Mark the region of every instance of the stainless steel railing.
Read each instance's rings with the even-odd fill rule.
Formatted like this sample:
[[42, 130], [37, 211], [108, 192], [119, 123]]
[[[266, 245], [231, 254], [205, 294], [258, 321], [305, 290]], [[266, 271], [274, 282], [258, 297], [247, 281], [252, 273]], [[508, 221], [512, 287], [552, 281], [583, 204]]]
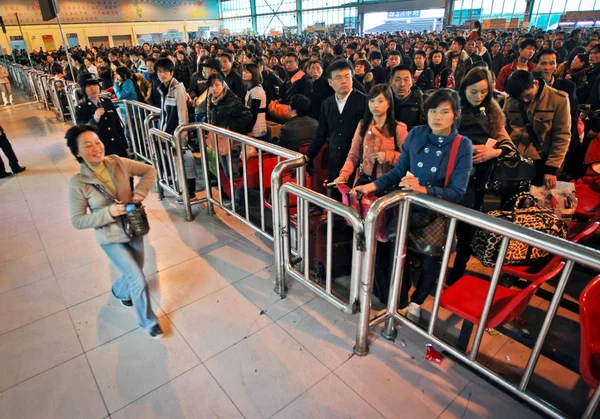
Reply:
[[[208, 162], [206, 158], [201, 159], [207, 166], [202, 168], [205, 173], [207, 198], [210, 205], [216, 205], [249, 226], [262, 235], [271, 240], [278, 242], [278, 238], [267, 230], [265, 219], [264, 194], [266, 181], [263, 177], [264, 162], [268, 158], [276, 159], [277, 162], [271, 176], [272, 205], [274, 210], [279, 201], [277, 193], [283, 174], [296, 169], [296, 178], [300, 184], [304, 184], [305, 172], [305, 162], [302, 154], [219, 127], [204, 123], [196, 124], [200, 129], [200, 150], [203, 157], [208, 155], [209, 142], [208, 135], [219, 136], [227, 140], [226, 150], [219, 149], [219, 139], [213, 138], [211, 148], [214, 152], [214, 164], [218, 169], [221, 165], [219, 155], [224, 156], [229, 173], [232, 174], [233, 164], [232, 151], [238, 148], [242, 167], [243, 196], [245, 209], [244, 214], [238, 214], [234, 198], [230, 208], [224, 204], [222, 198], [224, 186], [218, 173], [216, 174], [218, 195], [217, 199], [212, 197], [208, 180]], [[249, 210], [249, 195], [248, 174], [251, 146], [256, 150], [256, 161], [258, 172], [258, 185], [260, 221], [256, 222], [251, 220]], [[233, 176], [229, 176], [227, 180], [233, 198], [235, 187]], [[277, 225], [273, 219], [273, 226]]]
[[[191, 208], [190, 199], [186, 183], [186, 176], [184, 164], [184, 143], [183, 136], [187, 133], [198, 130], [194, 124], [188, 124], [178, 127], [173, 135], [163, 132], [156, 128], [150, 128], [149, 131], [148, 143], [153, 155], [153, 165], [157, 171], [157, 182], [160, 199], [164, 198], [164, 191], [168, 192], [175, 197], [182, 200], [184, 208], [186, 221], [193, 221], [193, 216]], [[150, 120], [155, 116], [151, 115], [146, 120]]]
[[[335, 306], [348, 313], [355, 313], [358, 308], [358, 299], [361, 267], [364, 254], [364, 239], [363, 223], [358, 211], [328, 197], [296, 184], [286, 183], [279, 188], [279, 196], [277, 233], [281, 236], [282, 246], [282, 251], [276, 260], [277, 266], [277, 287], [285, 296], [285, 277], [283, 270], [292, 278], [298, 281]], [[350, 223], [353, 229], [352, 258], [352, 266], [350, 286], [350, 293], [348, 298], [342, 298], [334, 294], [332, 285], [333, 247], [333, 234], [334, 214], [342, 217]], [[309, 203], [323, 209], [327, 215], [327, 238], [325, 287], [310, 279], [309, 262], [311, 258], [309, 242], [309, 214], [306, 207]], [[299, 261], [303, 263], [303, 272], [297, 269], [292, 262], [292, 255], [290, 242], [291, 234], [289, 211], [289, 195], [295, 195], [298, 199], [298, 207], [305, 206], [305, 210], [302, 217], [298, 217], [296, 225], [303, 225], [304, 239], [298, 239], [298, 247], [304, 249], [300, 253], [305, 256]]]
[[[153, 164], [153, 152], [151, 143], [149, 141], [149, 134], [148, 130], [151, 128], [146, 122], [147, 118], [152, 115], [160, 116], [160, 109], [144, 103], [136, 101], [120, 100], [113, 103], [122, 103], [125, 109], [124, 122], [126, 124], [129, 141], [133, 154], [139, 159], [149, 164]], [[155, 122], [155, 127], [158, 127], [158, 121], [156, 117], [150, 120]]]
[[[559, 411], [548, 402], [526, 390], [540, 355], [542, 347], [557, 311], [572, 269], [575, 262], [600, 272], [600, 252], [589, 248], [502, 220], [491, 217], [486, 214], [424, 195], [396, 192], [381, 198], [374, 203], [364, 218], [365, 242], [366, 249], [361, 273], [360, 296], [361, 311], [359, 318], [354, 352], [358, 355], [366, 355], [368, 351], [368, 333], [370, 328], [384, 321], [386, 322], [385, 329], [381, 335], [392, 340], [396, 335], [395, 325], [399, 322], [418, 333], [450, 353], [459, 360], [547, 415], [556, 418], [563, 417], [564, 413]], [[538, 337], [534, 345], [522, 377], [517, 386], [480, 364], [477, 359], [485, 327], [494, 295], [497, 287], [501, 269], [510, 240], [516, 240], [561, 256], [567, 261], [545, 317]], [[451, 245], [457, 221], [465, 223], [500, 234], [504, 237], [498, 255], [473, 345], [469, 354], [465, 354], [434, 335], [434, 331], [451, 251]], [[397, 313], [399, 294], [402, 286], [405, 258], [404, 254], [410, 218], [409, 214], [412, 203], [451, 218], [430, 321], [427, 330], [423, 330], [417, 325]], [[376, 246], [376, 230], [379, 218], [384, 212], [395, 206], [399, 206], [399, 215], [394, 263], [388, 307], [370, 321], [370, 310], [375, 268]], [[597, 407], [600, 399], [600, 387], [590, 402], [584, 417], [589, 417]]]

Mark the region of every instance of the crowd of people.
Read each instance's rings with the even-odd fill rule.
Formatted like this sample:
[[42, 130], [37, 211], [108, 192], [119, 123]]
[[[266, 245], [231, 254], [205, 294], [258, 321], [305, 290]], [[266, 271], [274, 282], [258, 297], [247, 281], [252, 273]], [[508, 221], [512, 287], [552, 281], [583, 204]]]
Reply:
[[[96, 135], [109, 153], [127, 158], [127, 134], [118, 122], [118, 108], [98, 97], [101, 89], [112, 92], [116, 98], [141, 101], [161, 108], [160, 129], [171, 134], [179, 124], [202, 121], [262, 140], [270, 141], [305, 154], [309, 169], [324, 145], [328, 144], [327, 177], [330, 185], [349, 184], [351, 196], [382, 195], [394, 189], [426, 194], [482, 212], [490, 174], [498, 162], [521, 156], [532, 159], [536, 174], [530, 183], [554, 189], [559, 179], [570, 180], [581, 178], [587, 168], [583, 165], [587, 144], [600, 130], [600, 58], [599, 31], [591, 29], [544, 31], [514, 31], [482, 30], [480, 22], [473, 22], [471, 28], [453, 32], [393, 33], [384, 35], [276, 38], [235, 36], [196, 42], [116, 48], [90, 47], [33, 56], [38, 66], [57, 77], [78, 80], [87, 98], [78, 106], [78, 120], [97, 126], [96, 130], [70, 132], [70, 148], [83, 163], [89, 160], [99, 164], [99, 155], [77, 153], [86, 142], [97, 148]], [[411, 283], [405, 280], [399, 307], [410, 318], [419, 319], [420, 307], [439, 277], [440, 256], [409, 251], [407, 266], [421, 266], [416, 291], [408, 298]], [[387, 302], [393, 246], [383, 242], [378, 245], [375, 294], [383, 303]], [[139, 291], [139, 270], [134, 253], [129, 264], [137, 281], [136, 296], [112, 289], [116, 297], [135, 304], [145, 327], [157, 326], [146, 295]], [[464, 274], [470, 255], [473, 227], [459, 223], [456, 261], [447, 282], [451, 284]], [[232, 146], [230, 174], [226, 144], [216, 144], [223, 139], [214, 137], [208, 146], [220, 153], [222, 169], [228, 178], [241, 177], [240, 147]], [[123, 208], [113, 206], [94, 218], [99, 225], [81, 222], [80, 226], [102, 227]], [[196, 188], [194, 162], [186, 162], [187, 189], [195, 201]], [[268, 137], [268, 121], [284, 124], [278, 137]], [[523, 185], [506, 186], [500, 201], [507, 202]], [[234, 191], [235, 208], [243, 208], [242, 194]], [[143, 168], [126, 165], [126, 177]], [[148, 190], [138, 187], [133, 193], [141, 200]], [[81, 197], [86, 187], [77, 184], [76, 197]], [[118, 260], [117, 251], [107, 250], [112, 259]], [[85, 177], [95, 177], [94, 170], [85, 170]], [[108, 249], [110, 241], [106, 234], [101, 238]], [[79, 200], [79, 217], [85, 220]], [[187, 146], [195, 147], [191, 137]], [[73, 74], [67, 56], [71, 58]]]

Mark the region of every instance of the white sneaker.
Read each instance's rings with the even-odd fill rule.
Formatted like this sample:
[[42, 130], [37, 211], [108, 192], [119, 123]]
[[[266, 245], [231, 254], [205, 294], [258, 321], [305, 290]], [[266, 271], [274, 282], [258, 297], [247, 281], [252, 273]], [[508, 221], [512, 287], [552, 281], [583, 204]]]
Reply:
[[407, 319], [408, 319], [417, 324], [420, 322], [421, 310], [421, 306], [413, 302], [410, 302], [408, 306], [407, 314], [406, 315]]

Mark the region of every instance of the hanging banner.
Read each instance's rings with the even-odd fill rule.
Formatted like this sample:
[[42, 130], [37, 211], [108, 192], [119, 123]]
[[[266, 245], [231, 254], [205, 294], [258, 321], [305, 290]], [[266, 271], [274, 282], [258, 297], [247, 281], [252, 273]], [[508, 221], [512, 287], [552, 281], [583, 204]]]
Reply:
[[[157, 21], [176, 21], [200, 19], [218, 19], [218, 5], [217, 0], [110, 0], [99, 1], [95, 0], [56, 0], [60, 15], [61, 23], [102, 23], [130, 21], [134, 22]], [[38, 1], [26, 0], [1, 0], [0, 5], [0, 13], [3, 17], [5, 25], [17, 25], [15, 13], [18, 13], [21, 24], [39, 24], [56, 23], [56, 18], [44, 23]]]
[[44, 50], [47, 51], [52, 51], [56, 50], [56, 46], [54, 40], [53, 35], [42, 35], [42, 40], [44, 44]]

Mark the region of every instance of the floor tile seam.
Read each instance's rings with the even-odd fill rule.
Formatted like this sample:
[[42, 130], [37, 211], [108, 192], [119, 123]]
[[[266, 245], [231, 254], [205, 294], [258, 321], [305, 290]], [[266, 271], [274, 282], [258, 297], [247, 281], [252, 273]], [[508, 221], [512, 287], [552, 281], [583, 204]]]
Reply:
[[[133, 404], [150, 394], [164, 387], [183, 375], [189, 372], [194, 369], [204, 365], [200, 361], [200, 363], [178, 374], [164, 383], [140, 396], [123, 406], [111, 413], [107, 408], [107, 412], [109, 412], [109, 415], [113, 415]], [[93, 375], [93, 369], [92, 372]]]
[[[161, 305], [160, 307], [160, 302], [157, 301], [157, 303], [161, 309], [166, 314], [171, 314], [188, 306], [215, 294], [220, 291], [231, 286], [233, 286], [263, 270], [274, 265], [268, 265], [257, 270], [243, 277], [232, 282], [228, 279], [223, 277], [228, 283], [228, 284], [201, 297], [197, 299], [183, 305], [174, 310], [167, 312]], [[177, 264], [163, 270], [164, 271], [178, 266], [183, 263], [188, 262], [197, 256], [195, 256], [190, 259], [181, 262]], [[240, 290], [236, 288], [245, 298], [252, 302], [249, 298], [244, 295]], [[157, 274], [162, 271], [158, 271], [148, 276], [158, 275]], [[201, 255], [197, 255], [198, 257], [203, 256]], [[257, 306], [259, 309], [261, 308]]]
[[36, 223], [35, 217], [33, 220], [36, 227], [36, 229], [42, 228], [46, 228], [52, 226], [53, 226], [62, 222], [69, 221], [67, 220], [62, 220], [58, 218], [51, 222], [47, 224], [41, 225], [41, 226]]
[[15, 387], [20, 385], [37, 377], [64, 364], [71, 361], [80, 356], [84, 355], [84, 353], [80, 353], [78, 354], [58, 363], [48, 368], [22, 380], [6, 388], [7, 389], [0, 390], [0, 394], [4, 393]]
[[226, 348], [223, 349], [207, 358], [203, 361], [204, 364], [235, 346], [246, 340], [254, 335], [259, 332], [263, 330], [275, 322], [271, 320], [271, 322], [259, 328], [255, 331], [247, 335], [233, 343]]
[[42, 248], [25, 254], [21, 254], [15, 257], [13, 257], [9, 259], [0, 261], [0, 263], [4, 263], [12, 261], [23, 257], [30, 256], [35, 253], [41, 252], [43, 249], [46, 256], [47, 260], [49, 263], [52, 270], [53, 274], [55, 274], [54, 270], [52, 267], [41, 238], [37, 225], [35, 225], [35, 219], [34, 222], [35, 228], [18, 234], [14, 236], [23, 234], [30, 233], [34, 230], [37, 234], [37, 237]]
[[67, 313], [71, 322], [71, 324], [76, 335], [82, 351], [83, 356], [85, 357], [86, 363], [92, 376], [97, 389], [107, 414], [110, 414], [107, 405], [96, 378], [86, 353], [85, 349], [82, 344], [80, 336], [75, 326], [74, 321], [68, 309]]
[[337, 371], [347, 362], [356, 355], [352, 355], [354, 356], [349, 357], [344, 363], [337, 368], [332, 371], [332, 374], [337, 378], [349, 389], [375, 411], [380, 414], [382, 418], [387, 418], [384, 414], [377, 409], [375, 405], [374, 405], [366, 399], [347, 383], [345, 382], [343, 378], [338, 375]]
[[[87, 351], [84, 347], [84, 353], [88, 353], [101, 347], [122, 337], [126, 335], [139, 329], [143, 329], [139, 325], [134, 328], [130, 330], [125, 331], [117, 336], [111, 338], [101, 343], [87, 349]], [[160, 318], [166, 317], [166, 313], [163, 312], [163, 314], [159, 316], [157, 316], [159, 320]], [[79, 332], [78, 334], [76, 330], [76, 332], [79, 337]]]
[[[4, 291], [0, 292], [0, 297], [5, 294], [16, 291], [27, 286], [35, 284], [42, 281], [47, 280], [54, 277], [54, 273], [44, 277], [33, 281], [23, 285]], [[60, 287], [59, 285], [59, 289], [60, 291]], [[62, 295], [62, 290], [61, 293]], [[63, 298], [64, 300], [64, 295]]]
[[63, 311], [67, 310], [66, 307], [51, 313], [32, 321], [19, 326], [12, 329], [0, 333], [0, 339], [5, 335], [9, 333], [14, 332], [19, 329], [25, 327], [29, 326], [35, 323], [40, 321], [57, 314]]
[[[174, 323], [165, 315], [165, 316], [169, 322], [171, 327], [174, 328], [184, 341], [188, 347], [197, 358], [198, 363], [182, 372], [171, 378], [167, 381], [157, 387], [150, 390], [134, 400], [111, 413], [107, 405], [107, 412], [111, 415], [117, 412], [134, 403], [140, 399], [164, 386], [168, 384], [177, 378], [197, 367], [203, 365], [203, 362], [193, 349], [185, 339], [181, 333], [176, 327]], [[96, 349], [104, 345], [139, 329], [142, 327], [138, 327], [116, 338], [106, 342], [93, 349]], [[95, 380], [96, 380], [94, 372], [90, 363], [90, 367]], [[85, 353], [87, 360], [87, 355], [91, 350]], [[102, 394], [101, 389], [100, 392]]]
[[157, 301], [157, 303], [161, 309], [165, 314], [165, 315], [169, 315], [174, 313], [193, 304], [205, 299], [206, 298], [212, 296], [218, 292], [223, 290], [231, 286], [240, 281], [237, 281], [233, 283], [228, 283], [228, 284], [199, 298], [194, 300], [168, 312], [161, 306], [159, 301]]
[[[311, 351], [286, 330], [280, 325], [276, 322], [272, 322], [274, 323], [284, 332], [289, 336], [298, 344], [308, 353], [314, 358], [322, 365], [324, 366], [327, 371], [332, 372], [334, 370], [330, 368], [322, 361]], [[352, 357], [354, 355], [353, 354], [348, 357], [348, 359]]]
[[270, 418], [269, 419], [273, 418], [275, 416], [280, 412], [293, 403], [303, 395], [309, 391], [314, 387], [331, 375], [334, 373], [330, 370], [328, 374], [327, 374], [312, 385], [308, 387], [305, 391], [302, 392], [294, 398], [291, 401], [268, 417]]
[[3, 237], [0, 238], [0, 241], [8, 239], [13, 238], [19, 235], [30, 232], [33, 230], [37, 230], [37, 225], [36, 227], [35, 224], [32, 227], [26, 230], [18, 232], [19, 233], [13, 233], [7, 236]]
[[238, 406], [222, 385], [214, 375], [213, 373], [205, 362], [204, 361], [203, 365], [210, 376], [219, 387], [221, 390], [230, 401], [243, 418], [247, 418], [246, 417]]

